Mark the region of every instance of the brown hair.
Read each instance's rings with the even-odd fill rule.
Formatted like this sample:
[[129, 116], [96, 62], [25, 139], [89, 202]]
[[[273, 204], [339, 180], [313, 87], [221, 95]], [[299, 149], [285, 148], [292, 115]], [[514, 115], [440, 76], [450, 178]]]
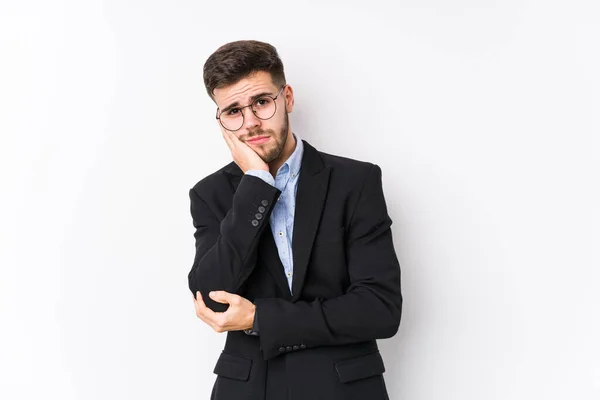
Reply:
[[286, 83], [283, 65], [275, 47], [268, 43], [252, 40], [241, 40], [228, 43], [218, 48], [206, 61], [203, 68], [203, 73], [204, 83], [208, 94], [214, 100], [214, 89], [228, 86], [258, 71], [264, 71], [270, 73], [272, 82], [279, 87]]

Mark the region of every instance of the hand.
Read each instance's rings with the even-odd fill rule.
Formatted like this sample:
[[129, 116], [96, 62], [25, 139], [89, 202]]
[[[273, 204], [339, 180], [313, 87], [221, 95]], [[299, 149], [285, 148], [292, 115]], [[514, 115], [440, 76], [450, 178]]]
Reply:
[[248, 300], [238, 295], [229, 293], [225, 291], [219, 291], [211, 292], [209, 295], [213, 301], [230, 305], [226, 311], [221, 313], [215, 312], [206, 306], [199, 291], [197, 291], [194, 300], [196, 312], [197, 316], [219, 333], [230, 331], [244, 330], [252, 328], [256, 308], [254, 304]]
[[237, 136], [233, 133], [224, 129], [222, 129], [223, 136], [232, 154], [235, 163], [241, 168], [244, 173], [248, 170], [262, 170], [269, 171], [269, 167], [253, 149], [245, 143], [239, 140]]

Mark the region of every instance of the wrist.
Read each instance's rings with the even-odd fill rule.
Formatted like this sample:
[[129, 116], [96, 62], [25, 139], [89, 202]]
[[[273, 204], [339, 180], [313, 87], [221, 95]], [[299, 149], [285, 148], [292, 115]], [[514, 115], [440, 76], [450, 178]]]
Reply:
[[253, 303], [249, 314], [246, 326], [246, 329], [252, 329], [253, 327], [256, 311], [256, 307]]
[[256, 308], [254, 304], [253, 305], [251, 314], [252, 318], [251, 326], [248, 328], [243, 330], [245, 334], [253, 336], [258, 336], [259, 334], [258, 329], [258, 325], [256, 319]]

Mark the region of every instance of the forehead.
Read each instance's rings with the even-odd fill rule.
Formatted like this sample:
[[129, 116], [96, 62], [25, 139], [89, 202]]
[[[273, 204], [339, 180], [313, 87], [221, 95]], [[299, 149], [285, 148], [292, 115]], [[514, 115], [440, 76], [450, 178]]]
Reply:
[[258, 93], [269, 92], [275, 94], [275, 87], [271, 79], [271, 75], [267, 72], [259, 71], [247, 77], [246, 77], [231, 85], [222, 88], [218, 88], [213, 91], [216, 104], [220, 107], [225, 107], [230, 104], [236, 102], [243, 104], [248, 101], [250, 97]]

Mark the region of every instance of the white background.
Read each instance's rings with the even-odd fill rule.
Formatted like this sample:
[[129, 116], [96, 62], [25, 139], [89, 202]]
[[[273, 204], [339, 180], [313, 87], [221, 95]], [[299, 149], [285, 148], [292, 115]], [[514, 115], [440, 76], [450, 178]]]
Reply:
[[320, 150], [380, 164], [403, 276], [404, 312], [399, 334], [380, 343], [387, 370], [385, 376], [392, 400], [600, 399], [599, 125], [600, 11], [597, 2], [537, 1], [320, 1], [316, 2], [84, 1], [1, 1], [0, 5], [0, 268], [0, 399], [37, 399], [208, 399], [214, 378], [212, 371], [225, 337], [215, 333], [196, 318], [186, 278], [195, 253], [187, 189], [231, 159], [214, 117], [215, 108], [202, 83], [202, 64], [217, 47], [234, 39], [259, 39], [277, 46], [297, 101], [291, 117], [293, 131]]

